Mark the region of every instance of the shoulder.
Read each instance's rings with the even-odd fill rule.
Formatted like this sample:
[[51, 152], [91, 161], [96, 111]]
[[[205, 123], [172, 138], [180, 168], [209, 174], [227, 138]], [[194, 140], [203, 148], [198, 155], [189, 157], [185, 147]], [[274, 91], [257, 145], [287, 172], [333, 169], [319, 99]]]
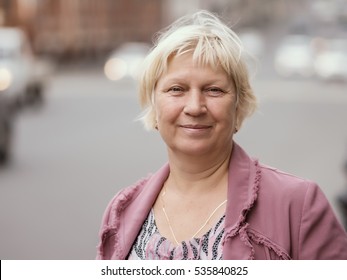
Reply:
[[[151, 207], [164, 182], [167, 177], [169, 172], [169, 167], [167, 163], [154, 173], [150, 174], [146, 177], [139, 180], [135, 183], [131, 185], [120, 190], [111, 200], [106, 208], [103, 219], [103, 225], [107, 224], [112, 225], [116, 224], [119, 217], [122, 213], [129, 212], [138, 214], [142, 214], [138, 212], [140, 212], [146, 208]], [[135, 203], [140, 203], [140, 205]]]
[[139, 180], [135, 183], [126, 187], [121, 189], [109, 202], [104, 213], [103, 220], [102, 222], [103, 226], [110, 225], [108, 226], [115, 224], [119, 213], [127, 207], [127, 205], [131, 203], [141, 192], [152, 175], [148, 175], [148, 176]]
[[249, 231], [254, 234], [253, 239], [258, 241], [261, 240], [266, 240], [276, 248], [282, 248], [292, 259], [344, 259], [347, 255], [347, 240], [346, 235], [338, 221], [330, 204], [321, 188], [313, 181], [299, 177], [265, 165], [259, 164], [261, 175], [257, 201], [249, 218]]
[[[325, 225], [332, 224], [340, 231], [337, 219], [331, 206], [324, 192], [316, 182], [264, 165], [260, 165], [261, 171], [261, 177], [258, 198], [259, 198], [257, 211], [260, 216], [271, 216], [275, 224], [281, 224], [282, 229], [289, 233], [290, 231], [292, 236], [299, 236], [299, 232], [302, 236], [305, 232], [305, 228], [309, 233], [311, 228], [315, 225], [317, 233], [319, 227], [324, 228]], [[290, 221], [290, 227], [286, 228], [285, 221], [287, 217]], [[325, 220], [325, 223], [319, 222]]]
[[285, 172], [276, 168], [262, 164], [258, 164], [261, 171], [261, 183], [263, 188], [271, 189], [272, 191], [282, 193], [280, 192], [290, 193], [294, 193], [299, 192], [303, 194], [307, 192], [311, 188], [315, 189], [319, 188], [316, 182], [305, 178], [303, 178], [287, 172]]
[[316, 182], [297, 176], [263, 164], [259, 164], [260, 173], [260, 177], [258, 197], [258, 210], [259, 210], [271, 213], [274, 209], [278, 214], [285, 215], [292, 214], [292, 217], [295, 217], [299, 218], [306, 207], [311, 207], [314, 205], [319, 208], [328, 206], [328, 202], [323, 192]]
[[130, 185], [120, 190], [112, 199], [113, 203], [117, 203], [122, 201], [126, 201], [130, 200], [138, 195], [145, 186], [147, 182], [148, 182], [152, 175], [148, 175], [147, 177], [143, 178], [142, 178], [133, 184]]

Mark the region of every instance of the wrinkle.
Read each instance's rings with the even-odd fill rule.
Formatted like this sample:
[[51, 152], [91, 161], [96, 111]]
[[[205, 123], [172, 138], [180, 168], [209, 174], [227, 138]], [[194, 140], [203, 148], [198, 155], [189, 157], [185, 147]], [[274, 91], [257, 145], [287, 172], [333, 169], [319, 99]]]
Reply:
[[248, 237], [258, 244], [262, 245], [268, 248], [274, 252], [280, 259], [286, 260], [290, 260], [291, 258], [287, 252], [282, 248], [265, 237], [258, 234], [254, 231], [250, 230], [248, 232]]
[[[108, 259], [111, 257], [112, 251], [109, 250], [112, 248], [117, 247], [116, 245], [112, 246], [107, 246], [105, 245], [109, 242], [112, 242], [110, 238], [118, 233], [117, 232], [114, 228], [106, 227], [104, 227], [103, 232], [101, 238], [101, 242], [98, 249], [98, 259]], [[113, 238], [114, 242], [116, 242], [115, 238], [114, 240]]]
[[251, 243], [247, 232], [247, 229], [249, 225], [247, 222], [245, 225], [240, 228], [239, 232], [241, 241], [243, 241], [246, 246], [250, 249], [250, 253], [248, 259], [249, 260], [254, 260], [255, 258], [255, 252], [254, 248]]

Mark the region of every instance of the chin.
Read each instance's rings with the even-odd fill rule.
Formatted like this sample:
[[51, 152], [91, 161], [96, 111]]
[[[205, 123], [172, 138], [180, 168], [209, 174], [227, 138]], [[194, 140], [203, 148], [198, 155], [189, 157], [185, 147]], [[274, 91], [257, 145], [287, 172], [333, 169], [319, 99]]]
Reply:
[[193, 143], [184, 147], [177, 147], [174, 149], [173, 150], [174, 153], [179, 153], [184, 154], [188, 156], [202, 156], [207, 155], [214, 151], [214, 147], [210, 145], [209, 146], [196, 144]]

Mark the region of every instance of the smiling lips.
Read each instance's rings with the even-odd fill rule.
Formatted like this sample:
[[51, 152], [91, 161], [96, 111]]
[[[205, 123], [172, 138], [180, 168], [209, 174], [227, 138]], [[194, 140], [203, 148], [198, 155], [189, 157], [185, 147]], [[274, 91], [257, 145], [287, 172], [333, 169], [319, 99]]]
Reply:
[[186, 124], [184, 125], [180, 125], [180, 127], [184, 129], [186, 132], [193, 133], [202, 133], [206, 132], [213, 127], [211, 125], [195, 124]]
[[213, 127], [210, 125], [194, 124], [188, 124], [184, 125], [180, 125], [180, 127], [191, 129], [207, 129]]

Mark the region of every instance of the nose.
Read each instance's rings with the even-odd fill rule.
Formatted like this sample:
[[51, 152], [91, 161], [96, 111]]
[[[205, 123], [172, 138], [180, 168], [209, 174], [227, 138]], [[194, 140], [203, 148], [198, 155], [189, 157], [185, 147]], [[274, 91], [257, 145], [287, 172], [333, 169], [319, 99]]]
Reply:
[[207, 109], [205, 100], [205, 96], [198, 90], [193, 90], [191, 91], [190, 91], [186, 98], [186, 101], [184, 109], [184, 113], [191, 116], [198, 116], [207, 112]]

